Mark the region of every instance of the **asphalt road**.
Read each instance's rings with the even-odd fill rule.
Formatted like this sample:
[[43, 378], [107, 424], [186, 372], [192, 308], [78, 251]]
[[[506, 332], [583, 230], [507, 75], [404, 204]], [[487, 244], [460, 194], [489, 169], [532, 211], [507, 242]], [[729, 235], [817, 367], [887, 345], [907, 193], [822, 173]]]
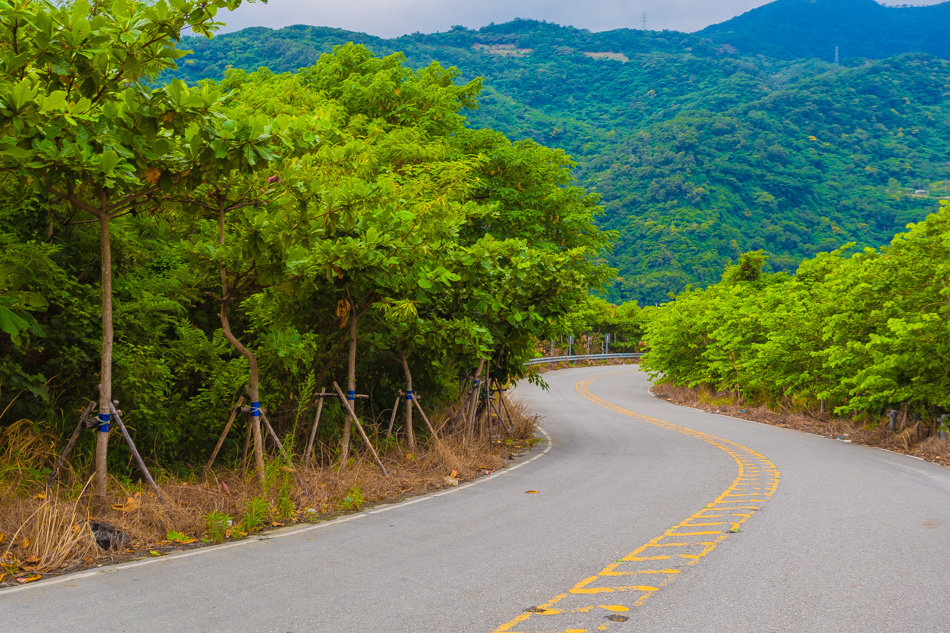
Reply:
[[949, 632], [950, 566], [950, 470], [902, 455], [671, 405], [648, 395], [646, 378], [632, 367], [600, 367], [546, 373], [550, 392], [523, 385], [515, 392], [531, 402], [552, 442], [541, 444], [514, 469], [444, 493], [301, 529], [286, 529], [276, 538], [245, 541], [0, 591], [0, 631], [345, 632], [668, 632]]

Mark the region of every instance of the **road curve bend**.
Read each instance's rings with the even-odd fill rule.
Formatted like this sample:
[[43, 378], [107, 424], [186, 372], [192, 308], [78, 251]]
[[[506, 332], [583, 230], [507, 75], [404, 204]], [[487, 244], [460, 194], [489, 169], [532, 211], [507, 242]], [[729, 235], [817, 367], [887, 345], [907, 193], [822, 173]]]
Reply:
[[3, 630], [93, 632], [209, 631], [298, 632], [653, 632], [950, 632], [946, 610], [950, 589], [950, 469], [885, 451], [676, 406], [650, 396], [646, 377], [633, 366], [562, 370], [545, 374], [551, 390], [525, 385], [516, 390], [540, 416], [551, 439], [513, 470], [454, 490], [304, 528], [288, 529], [272, 537], [143, 561], [0, 591], [0, 620]]

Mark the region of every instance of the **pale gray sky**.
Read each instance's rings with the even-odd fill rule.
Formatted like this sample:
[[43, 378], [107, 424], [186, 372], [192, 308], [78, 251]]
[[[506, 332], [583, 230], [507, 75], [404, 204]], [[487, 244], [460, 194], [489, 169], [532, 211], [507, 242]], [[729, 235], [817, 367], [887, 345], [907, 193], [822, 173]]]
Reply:
[[[471, 28], [479, 28], [492, 22], [503, 23], [518, 17], [541, 20], [599, 31], [625, 27], [641, 29], [643, 12], [647, 13], [647, 28], [654, 30], [668, 29], [691, 32], [725, 20], [767, 3], [765, 0], [329, 0], [270, 0], [268, 4], [245, 4], [233, 13], [218, 15], [227, 24], [226, 32], [250, 26], [282, 27], [295, 24], [336, 27], [389, 38], [418, 31], [425, 33], [444, 31], [458, 24]], [[938, 4], [945, 0], [915, 0], [907, 4]], [[904, 4], [898, 0], [889, 0], [886, 4]]]

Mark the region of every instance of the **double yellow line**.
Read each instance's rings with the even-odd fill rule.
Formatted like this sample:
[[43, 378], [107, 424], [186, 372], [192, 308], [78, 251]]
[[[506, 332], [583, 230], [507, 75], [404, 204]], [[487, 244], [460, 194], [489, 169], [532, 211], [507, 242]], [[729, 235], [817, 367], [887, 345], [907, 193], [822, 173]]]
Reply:
[[737, 443], [624, 409], [592, 394], [588, 388], [592, 382], [630, 370], [601, 375], [578, 382], [576, 388], [581, 396], [598, 405], [620, 414], [705, 441], [730, 455], [738, 466], [738, 477], [715, 500], [683, 521], [635, 549], [623, 558], [608, 565], [595, 575], [584, 579], [546, 603], [531, 608], [496, 629], [493, 633], [525, 633], [528, 629], [524, 625], [531, 619], [530, 630], [563, 633], [585, 633], [608, 630], [612, 623], [625, 621], [631, 617], [628, 613], [709, 554], [732, 533], [740, 532], [740, 527], [775, 494], [780, 474], [770, 461], [758, 453]]

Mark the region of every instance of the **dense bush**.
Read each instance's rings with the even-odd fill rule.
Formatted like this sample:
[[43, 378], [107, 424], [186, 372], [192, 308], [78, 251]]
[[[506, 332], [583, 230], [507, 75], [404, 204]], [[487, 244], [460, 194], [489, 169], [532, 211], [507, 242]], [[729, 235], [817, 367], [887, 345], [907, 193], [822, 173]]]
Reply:
[[848, 247], [804, 261], [794, 276], [762, 273], [763, 253], [747, 253], [724, 273], [722, 281], [704, 290], [687, 290], [668, 303], [644, 310], [645, 339], [650, 349], [643, 366], [676, 385], [704, 386], [731, 391], [754, 401], [773, 402], [788, 401], [807, 407], [824, 400], [828, 409], [873, 420], [888, 409], [905, 407], [932, 419], [950, 406], [950, 203], [944, 203], [940, 211], [895, 237], [889, 246], [848, 255]]
[[[205, 458], [238, 396], [261, 402], [282, 437], [297, 429], [299, 402], [334, 380], [371, 397], [361, 410], [370, 419], [389, 406], [411, 372], [429, 407], [454, 399], [482, 359], [502, 382], [522, 375], [538, 340], [561, 330], [561, 319], [607, 281], [610, 271], [599, 259], [610, 237], [593, 225], [598, 200], [574, 184], [567, 155], [529, 141], [512, 142], [496, 131], [466, 129], [462, 112], [475, 106], [479, 82], [456, 84], [457, 72], [435, 64], [413, 71], [398, 54], [379, 59], [361, 46], [344, 45], [296, 74], [233, 72], [217, 84], [155, 83], [182, 53], [174, 47], [175, 34], [187, 26], [200, 33], [211, 28], [204, 4], [98, 3], [95, 9], [23, 1], [0, 10], [0, 21], [28, 26], [3, 30], [0, 47], [25, 50], [0, 73], [0, 387], [0, 425], [28, 417], [63, 435], [70, 433], [86, 401], [99, 399], [100, 432], [84, 434], [77, 452], [85, 460], [97, 435], [97, 467], [103, 492], [108, 429], [102, 415], [115, 397], [142, 453], [170, 469], [189, 470]], [[323, 443], [337, 448], [348, 424], [335, 404], [320, 425]], [[107, 454], [110, 467], [124, 473], [130, 460], [124, 445]], [[233, 433], [224, 455], [240, 455], [241, 441]], [[138, 20], [135, 33], [125, 33], [130, 13]], [[43, 27], [58, 24], [52, 46]]]

